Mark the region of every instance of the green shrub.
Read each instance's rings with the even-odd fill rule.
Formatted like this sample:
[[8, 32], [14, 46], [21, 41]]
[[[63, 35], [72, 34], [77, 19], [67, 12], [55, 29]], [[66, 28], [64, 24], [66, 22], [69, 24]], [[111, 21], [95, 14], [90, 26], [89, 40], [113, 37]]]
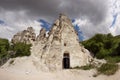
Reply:
[[89, 70], [95, 68], [95, 66], [94, 66], [90, 64], [91, 65], [81, 66], [81, 69], [85, 70]]
[[108, 61], [106, 62], [112, 63], [116, 63], [120, 62], [120, 57], [118, 56], [114, 56], [116, 57], [108, 57], [104, 58]]
[[107, 56], [106, 51], [102, 49], [103, 50], [101, 50], [96, 54], [96, 58], [101, 59], [102, 59]]
[[80, 66], [75, 66], [77, 67], [70, 68], [73, 69], [80, 69]]
[[8, 55], [9, 45], [9, 41], [6, 39], [4, 39], [0, 38], [0, 59], [3, 58]]
[[89, 70], [95, 68], [95, 66], [90, 64], [91, 65], [81, 66], [82, 67], [77, 66], [72, 69], [78, 69]]
[[17, 43], [13, 45], [13, 51], [15, 51], [15, 53], [14, 57], [16, 57], [29, 56], [31, 54], [30, 49], [31, 45], [29, 44], [21, 43]]
[[104, 63], [106, 64], [102, 64], [101, 67], [97, 68], [98, 72], [98, 73], [107, 75], [111, 75], [115, 74], [115, 73], [118, 69], [119, 68], [117, 64], [109, 63]]
[[4, 48], [7, 52], [9, 49], [9, 41], [6, 39], [4, 39], [0, 38], [0, 47]]
[[[31, 45], [29, 44], [22, 43], [18, 43], [11, 45], [10, 45], [8, 40], [6, 39], [4, 39], [0, 38], [0, 65], [2, 65], [10, 58], [17, 57], [28, 56], [32, 53], [30, 53], [30, 49]], [[14, 62], [9, 62], [12, 63]]]
[[91, 38], [91, 39], [81, 42], [85, 47], [87, 49], [95, 56], [93, 57], [97, 57], [98, 59], [102, 59], [109, 56], [120, 56], [120, 36], [114, 36], [114, 37], [110, 34], [96, 34], [96, 35]]
[[104, 59], [104, 58], [109, 56], [111, 52], [111, 51], [106, 49], [102, 49], [96, 54], [96, 58], [100, 59]]

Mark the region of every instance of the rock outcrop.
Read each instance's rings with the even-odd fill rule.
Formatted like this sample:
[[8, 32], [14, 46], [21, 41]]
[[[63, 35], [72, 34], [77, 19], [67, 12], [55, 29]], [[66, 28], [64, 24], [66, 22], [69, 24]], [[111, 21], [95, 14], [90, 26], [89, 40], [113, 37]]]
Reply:
[[[42, 29], [40, 33], [40, 35], [37, 39], [38, 41], [32, 48], [32, 55], [34, 59], [33, 58], [34, 65], [36, 65], [38, 69], [45, 71], [49, 71], [60, 70], [66, 68], [74, 67], [78, 66], [82, 66], [88, 64], [91, 60], [92, 58], [88, 50], [87, 50], [82, 46], [79, 43], [78, 37], [73, 27], [71, 20], [66, 16], [62, 14], [58, 18], [53, 25], [51, 31], [50, 29], [49, 36], [46, 39], [45, 37], [45, 30]], [[43, 43], [43, 39], [44, 41]]]
[[40, 31], [40, 33], [36, 38], [36, 36], [32, 27], [28, 27], [27, 30], [22, 31], [22, 32], [15, 34], [12, 40], [13, 43], [22, 42], [29, 44], [32, 43], [33, 45], [31, 49], [31, 54], [30, 59], [31, 59], [33, 63], [36, 68], [41, 70], [44, 71], [53, 71], [60, 70], [68, 68], [76, 67], [77, 66], [81, 66], [89, 64], [92, 58], [89, 51], [82, 46], [80, 45], [77, 33], [75, 31], [71, 21], [68, 17], [62, 14], [61, 14], [57, 20], [56, 20], [52, 26], [52, 27], [48, 34], [50, 35], [46, 36], [46, 31], [43, 27]]
[[36, 39], [36, 35], [34, 29], [32, 27], [28, 27], [27, 30], [21, 31], [23, 32], [18, 32], [18, 33], [14, 35], [11, 41], [13, 42], [11, 43], [15, 43], [14, 44], [18, 42], [22, 42], [28, 44], [32, 44]]
[[37, 43], [39, 41], [46, 41], [46, 31], [43, 27], [40, 31], [40, 32], [36, 39]]

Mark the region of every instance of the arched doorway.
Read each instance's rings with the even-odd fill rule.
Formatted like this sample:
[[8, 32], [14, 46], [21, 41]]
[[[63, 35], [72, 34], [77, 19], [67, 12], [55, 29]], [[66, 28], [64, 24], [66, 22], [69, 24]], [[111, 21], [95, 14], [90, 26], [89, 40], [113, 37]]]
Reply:
[[64, 53], [63, 58], [63, 69], [69, 69], [70, 67], [70, 57], [69, 53]]

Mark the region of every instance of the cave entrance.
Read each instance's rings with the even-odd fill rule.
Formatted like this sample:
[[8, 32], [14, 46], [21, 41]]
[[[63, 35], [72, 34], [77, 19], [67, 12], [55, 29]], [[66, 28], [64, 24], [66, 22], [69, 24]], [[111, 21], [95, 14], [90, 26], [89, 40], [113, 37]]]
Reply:
[[69, 53], [64, 53], [63, 58], [63, 69], [69, 69], [70, 67], [70, 58]]

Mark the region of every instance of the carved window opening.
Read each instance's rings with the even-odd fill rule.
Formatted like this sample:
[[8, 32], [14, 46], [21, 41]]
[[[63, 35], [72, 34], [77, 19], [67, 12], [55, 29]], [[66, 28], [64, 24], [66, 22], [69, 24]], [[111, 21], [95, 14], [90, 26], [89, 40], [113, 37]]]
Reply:
[[30, 39], [34, 41], [36, 40], [34, 39]]

